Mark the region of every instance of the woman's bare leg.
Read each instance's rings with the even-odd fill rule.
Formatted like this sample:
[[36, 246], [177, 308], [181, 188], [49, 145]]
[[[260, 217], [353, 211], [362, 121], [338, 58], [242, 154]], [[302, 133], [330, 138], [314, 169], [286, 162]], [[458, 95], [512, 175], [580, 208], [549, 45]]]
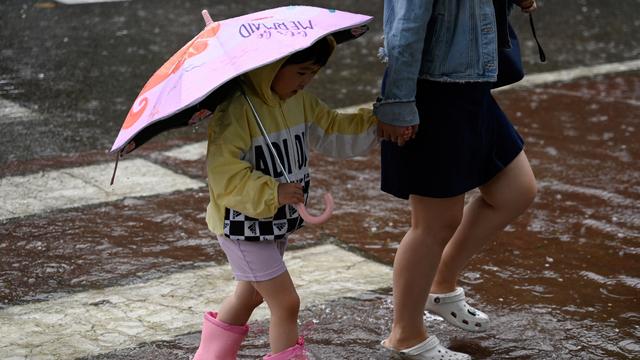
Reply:
[[446, 293], [455, 290], [458, 278], [463, 269], [472, 257], [481, 250], [483, 246], [501, 230], [527, 209], [534, 199], [537, 189], [534, 175], [527, 158], [523, 151], [504, 169], [491, 180], [480, 188], [481, 195], [472, 200], [464, 209], [464, 213], [461, 224], [445, 248], [442, 257], [436, 276], [431, 287], [431, 293]]
[[460, 224], [464, 203], [464, 195], [444, 199], [432, 198], [411, 195], [410, 199], [411, 213], [411, 227], [402, 240], [394, 260], [393, 281], [394, 316], [391, 334], [386, 341], [387, 346], [397, 349], [403, 349], [411, 347], [425, 340], [427, 335], [423, 322], [423, 314], [427, 296], [437, 269], [444, 248]]

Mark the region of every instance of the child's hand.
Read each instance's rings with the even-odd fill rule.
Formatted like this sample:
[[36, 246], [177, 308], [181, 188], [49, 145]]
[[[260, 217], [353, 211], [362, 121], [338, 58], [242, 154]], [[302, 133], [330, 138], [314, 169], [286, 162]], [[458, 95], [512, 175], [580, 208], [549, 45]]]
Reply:
[[403, 131], [402, 136], [405, 142], [409, 141], [411, 139], [415, 138], [418, 130], [418, 125], [412, 125], [414, 126], [406, 127]]
[[521, 8], [522, 12], [526, 13], [530, 13], [534, 12], [537, 8], [537, 5], [535, 0], [520, 0], [518, 4], [517, 5]]
[[193, 114], [188, 123], [190, 125], [194, 125], [198, 123], [206, 118], [212, 114], [212, 112], [207, 109], [203, 109]]
[[278, 201], [280, 206], [287, 204], [291, 204], [304, 203], [303, 185], [300, 183], [280, 183], [278, 186]]
[[136, 147], [136, 145], [134, 141], [131, 141], [126, 145], [122, 151], [122, 155], [127, 154], [134, 150]]

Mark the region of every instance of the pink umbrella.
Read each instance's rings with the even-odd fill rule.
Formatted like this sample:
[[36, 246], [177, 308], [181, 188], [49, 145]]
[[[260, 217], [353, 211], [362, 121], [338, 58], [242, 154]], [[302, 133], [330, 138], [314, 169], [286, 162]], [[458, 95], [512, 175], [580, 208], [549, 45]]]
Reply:
[[[201, 109], [213, 109], [217, 105], [215, 91], [230, 80], [251, 70], [275, 61], [307, 47], [326, 35], [333, 34], [338, 43], [358, 37], [367, 30], [365, 24], [372, 20], [370, 16], [308, 6], [287, 6], [258, 12], [213, 23], [206, 10], [202, 12], [206, 23], [205, 29], [173, 55], [148, 81], [134, 102], [110, 151], [120, 155], [130, 152], [157, 134], [168, 129], [190, 125], [204, 117]], [[330, 217], [333, 205], [330, 194], [325, 194], [325, 210], [319, 218], [309, 215], [302, 204], [297, 206], [303, 219], [310, 223], [321, 223]]]

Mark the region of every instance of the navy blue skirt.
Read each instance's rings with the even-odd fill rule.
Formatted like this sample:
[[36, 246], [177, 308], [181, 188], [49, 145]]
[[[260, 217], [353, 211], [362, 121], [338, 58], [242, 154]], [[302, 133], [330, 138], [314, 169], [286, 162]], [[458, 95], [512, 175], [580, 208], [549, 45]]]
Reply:
[[459, 83], [418, 80], [416, 103], [420, 118], [419, 130], [415, 138], [401, 146], [389, 141], [383, 141], [381, 148], [381, 187], [382, 191], [407, 200], [411, 194], [436, 198], [444, 198], [457, 196], [484, 184], [490, 180], [510, 163], [523, 150], [524, 142], [490, 93], [492, 83], [483, 82]]

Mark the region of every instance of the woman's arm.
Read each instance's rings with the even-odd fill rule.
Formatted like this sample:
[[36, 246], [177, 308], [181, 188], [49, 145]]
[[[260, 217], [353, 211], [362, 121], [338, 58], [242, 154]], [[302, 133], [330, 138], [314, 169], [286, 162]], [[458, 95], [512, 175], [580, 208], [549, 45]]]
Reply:
[[433, 0], [387, 0], [384, 4], [384, 54], [387, 61], [387, 67], [385, 72], [381, 97], [374, 106], [374, 113], [384, 123], [399, 126], [410, 126], [419, 124], [418, 114], [415, 104], [416, 85], [422, 61], [422, 56], [427, 25], [432, 14]]

